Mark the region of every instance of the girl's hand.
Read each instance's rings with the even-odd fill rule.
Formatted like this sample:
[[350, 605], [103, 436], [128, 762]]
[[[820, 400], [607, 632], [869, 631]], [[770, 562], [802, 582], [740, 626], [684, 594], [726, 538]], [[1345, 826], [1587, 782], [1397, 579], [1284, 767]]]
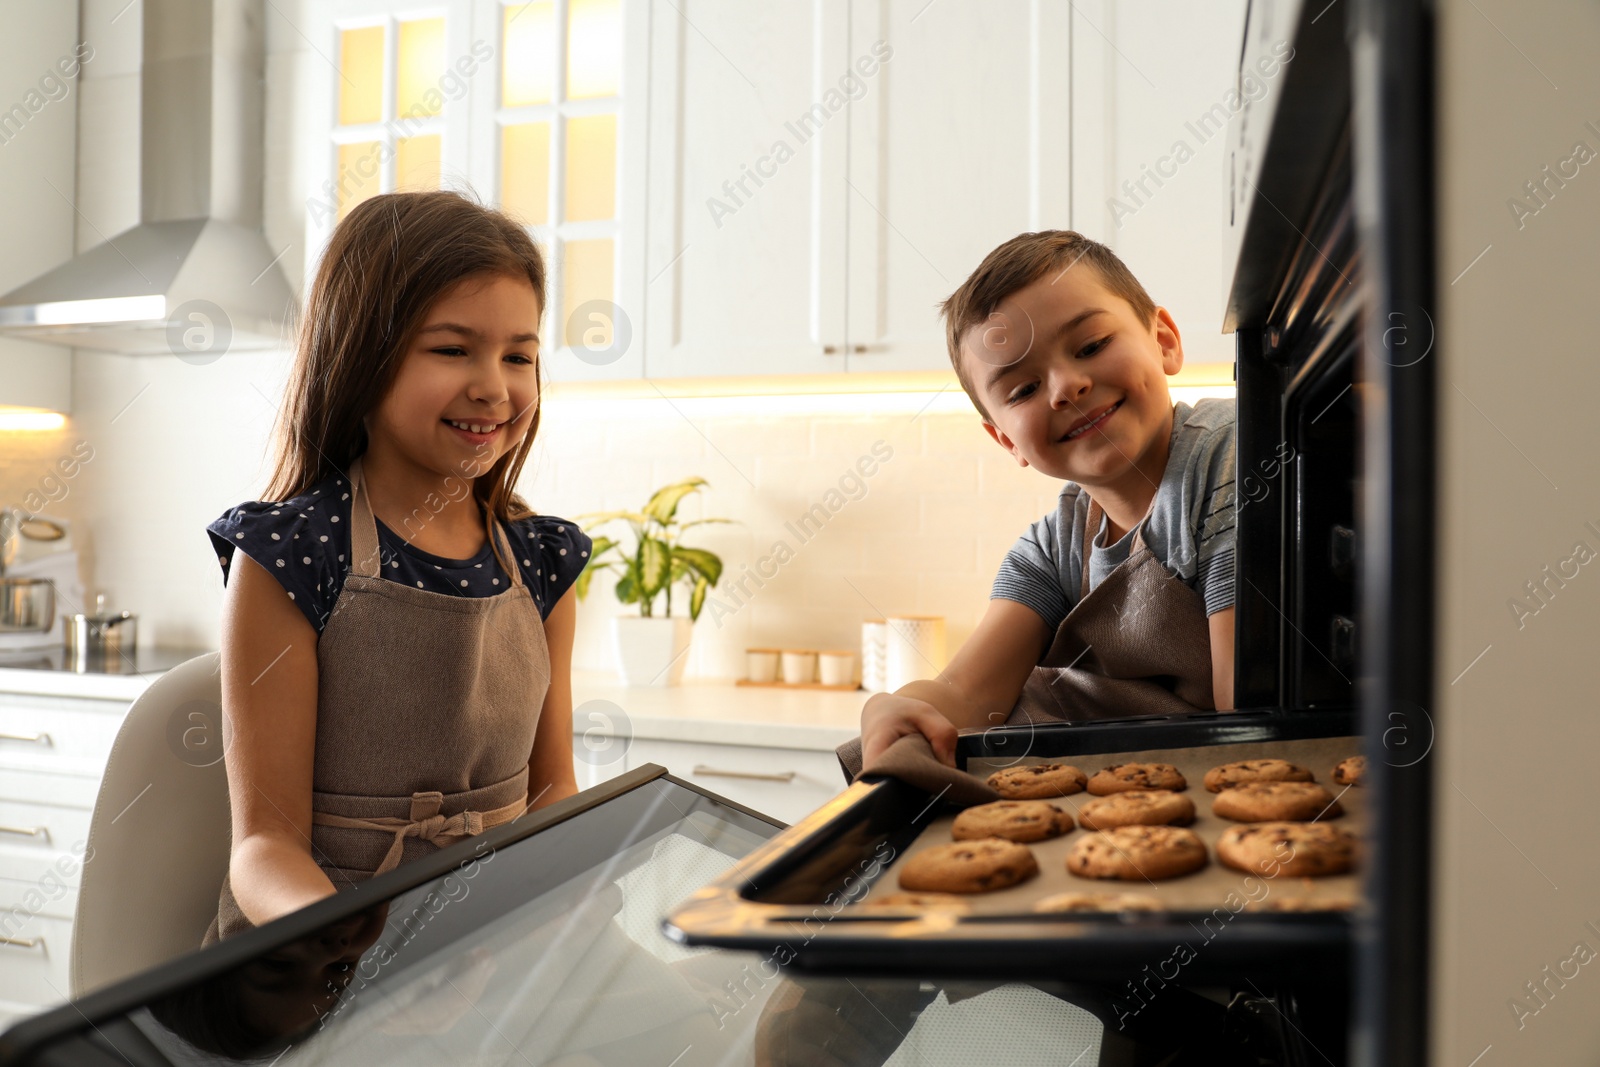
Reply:
[[907, 735], [920, 734], [928, 739], [936, 757], [945, 765], [955, 766], [957, 728], [933, 704], [913, 697], [881, 692], [871, 697], [862, 710], [862, 740], [863, 766], [870, 765], [894, 742]]

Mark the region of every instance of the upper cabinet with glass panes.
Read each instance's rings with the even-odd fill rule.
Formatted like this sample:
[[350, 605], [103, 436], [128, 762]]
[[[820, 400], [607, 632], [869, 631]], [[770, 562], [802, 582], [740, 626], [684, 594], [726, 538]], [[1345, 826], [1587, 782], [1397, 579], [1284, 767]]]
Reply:
[[629, 72], [644, 70], [644, 0], [544, 0], [532, 3], [462, 0], [426, 5], [380, 0], [319, 0], [305, 8], [320, 21], [309, 38], [326, 40], [325, 63], [308, 71], [322, 86], [309, 95], [325, 102], [322, 150], [311, 153], [306, 219], [308, 275], [338, 220], [369, 196], [395, 191], [454, 189], [501, 208], [524, 223], [547, 258], [547, 305], [541, 333], [546, 373], [554, 379], [627, 378], [642, 374], [632, 315], [623, 310], [643, 304], [643, 108], [640, 92], [630, 92]]
[[1144, 183], [1139, 165], [1168, 152], [1193, 100], [1219, 100], [1235, 79], [1227, 48], [1243, 0], [1227, 0], [1222, 16], [1183, 0], [1145, 0], [1184, 48], [1151, 41], [1113, 0], [1078, 0], [1072, 5], [901, 0], [437, 0], [299, 0], [313, 55], [298, 67], [316, 109], [286, 99], [283, 112], [318, 118], [305, 137], [308, 255], [312, 263], [341, 213], [379, 191], [441, 187], [467, 190], [521, 218], [549, 258], [550, 286], [541, 342], [549, 377], [590, 379], [947, 370], [939, 304], [994, 246], [1022, 231], [1071, 226], [1110, 244], [1185, 323], [1193, 362], [1223, 365], [1230, 354], [1218, 320], [1220, 243], [1221, 139], [1196, 147], [1198, 159], [1135, 210], [1114, 207], [1124, 181]]

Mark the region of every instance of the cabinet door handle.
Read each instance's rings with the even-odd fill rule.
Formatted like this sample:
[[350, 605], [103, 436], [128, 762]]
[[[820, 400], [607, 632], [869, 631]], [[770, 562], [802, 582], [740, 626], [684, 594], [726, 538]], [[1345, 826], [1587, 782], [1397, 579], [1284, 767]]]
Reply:
[[840, 351], [840, 347], [836, 345], [824, 345], [822, 349], [824, 355], [832, 355], [836, 354]]
[[8, 945], [28, 949], [44, 946], [46, 940], [42, 937], [25, 939], [0, 936], [0, 945]]
[[863, 354], [868, 352], [869, 346], [865, 344], [855, 344], [851, 346], [851, 352], [855, 354]]
[[697, 776], [711, 776], [768, 781], [791, 782], [796, 776], [796, 772], [788, 771], [773, 773], [764, 773], [716, 769], [697, 764], [692, 773]]
[[49, 837], [48, 828], [43, 826], [25, 827], [16, 826], [0, 825], [0, 833], [5, 833], [33, 837], [44, 837], [47, 841]]
[[5, 733], [0, 733], [0, 740], [39, 743], [50, 747], [52, 743], [49, 733], [41, 733], [29, 735]]

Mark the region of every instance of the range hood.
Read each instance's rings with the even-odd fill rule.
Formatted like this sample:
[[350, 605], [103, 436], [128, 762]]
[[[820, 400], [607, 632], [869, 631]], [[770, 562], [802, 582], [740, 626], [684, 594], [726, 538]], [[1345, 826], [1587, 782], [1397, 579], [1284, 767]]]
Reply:
[[131, 354], [219, 355], [225, 351], [285, 347], [295, 299], [260, 228], [262, 199], [264, 33], [261, 0], [144, 0], [140, 94], [140, 222], [0, 298], [0, 335]]

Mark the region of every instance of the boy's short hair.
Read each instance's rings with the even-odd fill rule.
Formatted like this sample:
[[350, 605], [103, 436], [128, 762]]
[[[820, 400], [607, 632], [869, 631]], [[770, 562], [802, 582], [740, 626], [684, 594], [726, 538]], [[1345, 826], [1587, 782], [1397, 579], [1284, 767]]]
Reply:
[[960, 357], [960, 338], [969, 328], [985, 322], [1005, 299], [1033, 283], [1047, 273], [1070, 268], [1083, 261], [1095, 267], [1107, 289], [1128, 302], [1142, 323], [1149, 326], [1157, 308], [1141, 283], [1109, 247], [1072, 230], [1050, 230], [1020, 234], [993, 249], [960, 287], [939, 306], [944, 317], [950, 358], [964, 390], [986, 420], [990, 418]]

